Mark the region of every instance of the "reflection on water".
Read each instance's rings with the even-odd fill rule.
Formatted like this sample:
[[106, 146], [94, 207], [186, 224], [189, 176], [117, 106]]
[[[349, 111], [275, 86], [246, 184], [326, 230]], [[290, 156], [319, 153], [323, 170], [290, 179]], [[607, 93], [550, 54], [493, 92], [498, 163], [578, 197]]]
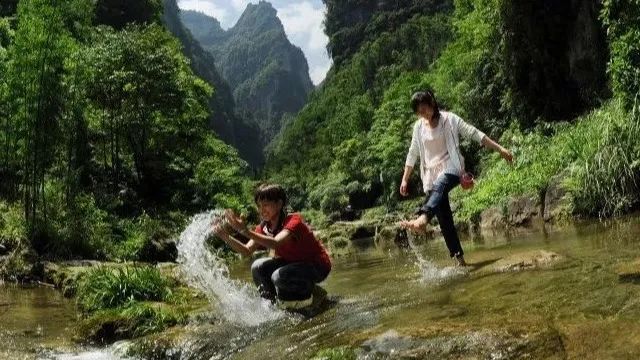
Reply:
[[[489, 236], [464, 242], [468, 262], [473, 265], [463, 277], [445, 277], [436, 283], [424, 281], [424, 262], [437, 271], [451, 264], [442, 239], [414, 245], [413, 249], [403, 250], [372, 247], [336, 261], [333, 272], [323, 286], [337, 302], [336, 306], [309, 320], [282, 319], [258, 326], [244, 326], [223, 321], [192, 326], [186, 331], [178, 350], [182, 358], [205, 359], [307, 359], [321, 349], [345, 345], [357, 348], [361, 358], [389, 358], [401, 353], [410, 358], [486, 358], [505, 359], [516, 358], [637, 359], [640, 353], [640, 285], [632, 281], [621, 281], [616, 271], [619, 265], [640, 258], [640, 220], [632, 218], [600, 224], [588, 224], [560, 230], [535, 231], [507, 236]], [[551, 267], [517, 272], [496, 272], [491, 269], [499, 260], [534, 250], [544, 250], [560, 254], [564, 259]], [[232, 266], [230, 273], [233, 279], [249, 281], [249, 262]], [[32, 321], [23, 328], [38, 332], [38, 323], [43, 334], [51, 334], [53, 323]], [[22, 334], [17, 337], [28, 346], [37, 345], [40, 338]], [[12, 315], [14, 340], [21, 320]], [[26, 308], [45, 310], [33, 303]]]
[[64, 346], [69, 344], [72, 334], [72, 328], [76, 320], [76, 315], [73, 303], [61, 296], [59, 292], [53, 289], [42, 287], [23, 288], [7, 284], [0, 286], [0, 359], [33, 359], [36, 355], [37, 349], [43, 346]]

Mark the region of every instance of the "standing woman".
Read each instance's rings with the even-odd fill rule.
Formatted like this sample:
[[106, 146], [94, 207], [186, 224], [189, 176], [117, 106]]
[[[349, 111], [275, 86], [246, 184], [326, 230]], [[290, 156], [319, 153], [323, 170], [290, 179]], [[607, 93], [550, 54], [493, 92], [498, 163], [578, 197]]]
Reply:
[[260, 248], [270, 249], [271, 256], [255, 260], [251, 267], [253, 279], [262, 297], [273, 301], [278, 300], [286, 307], [295, 308], [305, 307], [313, 303], [312, 294], [321, 297], [325, 295], [322, 290], [314, 294], [315, 285], [327, 277], [331, 269], [331, 260], [326, 250], [299, 214], [286, 212], [287, 198], [285, 191], [280, 185], [262, 185], [256, 190], [254, 198], [262, 221], [252, 232], [248, 229], [245, 221], [230, 210], [226, 210], [226, 220], [230, 226], [249, 240], [246, 245], [228, 234], [223, 226], [214, 226], [214, 232], [234, 250], [244, 256], [249, 256]]
[[418, 217], [411, 221], [403, 221], [399, 224], [404, 228], [417, 232], [424, 232], [433, 217], [437, 218], [451, 257], [456, 261], [456, 265], [465, 266], [464, 253], [455, 227], [448, 194], [454, 188], [461, 183], [461, 177], [464, 172], [464, 161], [460, 149], [460, 135], [466, 138], [471, 139], [490, 149], [498, 151], [505, 160], [512, 164], [513, 157], [510, 152], [455, 114], [450, 112], [440, 111], [434, 94], [430, 91], [416, 93], [412, 96], [411, 105], [413, 110], [419, 118], [414, 124], [411, 144], [406, 160], [400, 191], [402, 196], [408, 196], [408, 182], [417, 160], [420, 159], [420, 174], [426, 196], [426, 200], [417, 213]]

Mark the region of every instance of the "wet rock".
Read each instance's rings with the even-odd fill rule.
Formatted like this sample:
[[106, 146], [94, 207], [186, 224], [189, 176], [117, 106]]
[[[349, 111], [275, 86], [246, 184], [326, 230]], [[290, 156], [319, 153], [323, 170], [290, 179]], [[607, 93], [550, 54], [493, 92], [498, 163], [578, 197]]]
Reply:
[[640, 257], [634, 261], [620, 264], [615, 269], [618, 276], [620, 282], [640, 284]]
[[483, 229], [491, 229], [506, 228], [506, 219], [502, 210], [502, 209], [496, 207], [492, 207], [483, 211], [480, 215], [480, 227]]
[[40, 279], [42, 274], [42, 265], [38, 262], [38, 258], [34, 251], [25, 246], [18, 246], [17, 248], [13, 249], [4, 255], [0, 256], [0, 280], [7, 280], [13, 282], [22, 282], [20, 283], [31, 282]]
[[556, 253], [544, 250], [534, 250], [515, 254], [499, 260], [489, 266], [489, 270], [495, 272], [501, 272], [518, 271], [534, 269], [551, 265], [563, 259], [563, 257]]
[[411, 359], [504, 359], [525, 358], [536, 359], [540, 358], [551, 359], [563, 359], [565, 355], [561, 337], [557, 331], [549, 328], [531, 332], [500, 330], [483, 330], [437, 336], [429, 338], [421, 338], [402, 335], [395, 330], [391, 330], [364, 342], [358, 352], [358, 358]]
[[139, 260], [143, 261], [154, 262], [163, 262], [176, 261], [178, 253], [177, 249], [176, 240], [169, 238], [162, 238], [160, 239], [154, 239], [148, 242], [141, 251], [141, 255]]
[[564, 176], [556, 176], [551, 179], [546, 191], [544, 201], [544, 212], [543, 217], [545, 221], [549, 222], [558, 221], [569, 218], [570, 214], [571, 201], [567, 189], [563, 182]]
[[364, 342], [361, 346], [362, 350], [369, 355], [388, 355], [409, 350], [420, 346], [420, 341], [408, 336], [401, 336], [396, 330], [389, 330], [384, 333]]
[[526, 226], [531, 224], [534, 219], [541, 216], [541, 206], [540, 199], [528, 196], [520, 196], [522, 197], [511, 198], [507, 206], [507, 220], [509, 225], [514, 226]]
[[370, 238], [375, 237], [376, 233], [376, 227], [371, 225], [366, 225], [356, 228], [356, 229], [351, 235], [351, 240], [354, 240], [366, 238]]

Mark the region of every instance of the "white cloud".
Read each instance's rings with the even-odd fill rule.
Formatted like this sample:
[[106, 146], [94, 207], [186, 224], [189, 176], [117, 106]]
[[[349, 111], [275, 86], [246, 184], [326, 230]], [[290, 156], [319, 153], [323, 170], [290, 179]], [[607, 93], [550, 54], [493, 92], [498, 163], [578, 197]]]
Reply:
[[289, 4], [278, 8], [278, 15], [291, 42], [300, 47], [306, 55], [310, 68], [310, 77], [315, 84], [319, 84], [324, 78], [331, 65], [331, 62], [326, 52], [326, 47], [328, 42], [328, 38], [325, 34], [323, 28], [323, 22], [325, 15], [324, 5], [314, 6], [309, 0], [297, 3]]
[[249, 0], [231, 0], [231, 5], [238, 11], [244, 11], [244, 10], [251, 1]]
[[327, 59], [318, 63], [310, 64], [310, 77], [313, 83], [316, 85], [320, 84], [325, 78], [327, 73], [329, 70], [332, 64], [331, 60]]
[[199, 11], [217, 19], [221, 22], [225, 22], [230, 14], [226, 9], [215, 4], [211, 1], [195, 0], [179, 0], [179, 7], [184, 10], [194, 10]]

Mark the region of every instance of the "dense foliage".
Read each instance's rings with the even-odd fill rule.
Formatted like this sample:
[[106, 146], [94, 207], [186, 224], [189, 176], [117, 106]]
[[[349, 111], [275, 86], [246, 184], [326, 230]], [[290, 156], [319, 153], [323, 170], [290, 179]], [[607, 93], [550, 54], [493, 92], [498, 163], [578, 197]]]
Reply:
[[[453, 13], [446, 11], [436, 14], [419, 14], [398, 26], [354, 30], [350, 37], [337, 31], [332, 40], [332, 57], [344, 59], [330, 74], [323, 87], [313, 94], [310, 102], [285, 130], [270, 151], [269, 174], [274, 179], [292, 185], [296, 206], [320, 209], [329, 214], [336, 213], [349, 204], [361, 209], [378, 203], [393, 206], [398, 199], [397, 188], [410, 138], [410, 128], [415, 119], [408, 106], [412, 92], [426, 88], [434, 89], [444, 108], [450, 109], [495, 138], [500, 138], [510, 127], [526, 133], [539, 129], [538, 124], [569, 119], [598, 105], [607, 95], [604, 72], [607, 52], [596, 5], [585, 2], [554, 4], [528, 12], [528, 5], [498, 0], [457, 0]], [[352, 30], [339, 19], [357, 20], [388, 2], [337, 2], [328, 4], [327, 31], [331, 34], [333, 29]], [[480, 170], [477, 147], [463, 144], [468, 169]], [[336, 47], [342, 34], [353, 43], [345, 47]], [[374, 12], [391, 16], [393, 5], [385, 12]], [[414, 193], [419, 193], [418, 180], [413, 185]], [[561, 38], [550, 34], [562, 33]]]
[[323, 0], [327, 8], [327, 15], [324, 22], [325, 32], [329, 38], [328, 51], [338, 65], [358, 51], [364, 42], [375, 40], [383, 32], [392, 32], [415, 15], [427, 15], [450, 10], [453, 4], [452, 0], [396, 0], [392, 1], [384, 0]]
[[[0, 196], [6, 209], [22, 208], [21, 221], [4, 215], [11, 227], [2, 229], [2, 234], [20, 233], [39, 254], [48, 256], [129, 259], [144, 259], [149, 241], [157, 241], [159, 236], [170, 237], [184, 224], [184, 214], [215, 206], [244, 207], [247, 188], [246, 164], [233, 149], [215, 137], [208, 127], [211, 87], [193, 74], [177, 40], [159, 24], [161, 5], [150, 1], [147, 10], [131, 18], [131, 2], [76, 0], [60, 2], [48, 0], [25, 0], [19, 2], [16, 21], [0, 20], [0, 173], [2, 177]], [[156, 220], [152, 230], [142, 225]], [[8, 241], [3, 234], [1, 246]]]

